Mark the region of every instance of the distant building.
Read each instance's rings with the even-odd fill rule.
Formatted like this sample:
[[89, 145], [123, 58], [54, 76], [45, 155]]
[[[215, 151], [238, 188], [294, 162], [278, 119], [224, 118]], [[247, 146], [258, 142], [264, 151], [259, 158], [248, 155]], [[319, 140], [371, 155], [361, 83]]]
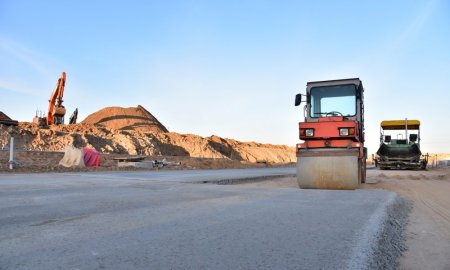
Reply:
[[439, 167], [444, 166], [450, 166], [450, 160], [440, 160], [439, 159], [438, 164]]
[[18, 121], [14, 120], [13, 120], [5, 114], [4, 113], [0, 111], [0, 124], [6, 125], [9, 126], [18, 126]]

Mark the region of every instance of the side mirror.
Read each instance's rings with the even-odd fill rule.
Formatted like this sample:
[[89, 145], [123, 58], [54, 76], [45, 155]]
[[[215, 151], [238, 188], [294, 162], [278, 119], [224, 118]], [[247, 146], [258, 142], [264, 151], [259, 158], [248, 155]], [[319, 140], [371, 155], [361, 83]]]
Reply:
[[295, 97], [295, 106], [299, 106], [301, 104], [302, 100], [302, 96], [301, 94], [297, 94]]
[[389, 135], [385, 135], [384, 138], [384, 142], [388, 143], [391, 142], [391, 136]]
[[418, 137], [418, 135], [416, 134], [410, 134], [409, 137], [409, 141], [412, 142], [416, 142]]

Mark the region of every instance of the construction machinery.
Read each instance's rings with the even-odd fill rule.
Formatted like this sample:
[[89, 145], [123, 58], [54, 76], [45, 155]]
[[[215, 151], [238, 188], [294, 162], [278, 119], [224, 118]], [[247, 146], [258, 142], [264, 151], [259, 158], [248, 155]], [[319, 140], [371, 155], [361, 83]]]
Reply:
[[423, 156], [420, 147], [420, 120], [386, 120], [381, 122], [380, 127], [380, 146], [377, 152], [377, 157], [375, 160], [375, 165], [381, 169], [426, 169], [428, 161], [428, 155]]
[[78, 109], [77, 107], [71, 116], [70, 116], [69, 120], [69, 124], [76, 124], [77, 120], [78, 113]]
[[49, 101], [49, 105], [47, 115], [47, 117], [40, 117], [37, 112], [36, 115], [33, 119], [33, 123], [35, 123], [39, 126], [58, 124], [64, 124], [64, 118], [66, 110], [62, 103], [63, 103], [63, 97], [66, 79], [66, 74], [67, 73], [63, 72], [57, 83], [50, 97]]
[[365, 183], [367, 150], [364, 146], [364, 89], [360, 78], [352, 78], [349, 79], [307, 82], [306, 95], [297, 94], [295, 100], [295, 106], [299, 106], [303, 102], [302, 97], [306, 97], [306, 104], [304, 108], [304, 122], [299, 122], [299, 138], [305, 142], [296, 145], [297, 165], [297, 180], [300, 188], [315, 189], [356, 189], [360, 183]]

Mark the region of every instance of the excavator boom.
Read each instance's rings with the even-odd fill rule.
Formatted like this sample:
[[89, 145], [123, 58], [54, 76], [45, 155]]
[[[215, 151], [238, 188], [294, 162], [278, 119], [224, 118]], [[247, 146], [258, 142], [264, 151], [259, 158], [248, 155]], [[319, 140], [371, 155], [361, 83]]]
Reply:
[[49, 105], [47, 117], [47, 125], [56, 124], [63, 124], [64, 122], [64, 118], [66, 111], [66, 110], [62, 103], [63, 103], [63, 97], [66, 79], [66, 74], [67, 73], [63, 72], [57, 83], [50, 97], [49, 101]]

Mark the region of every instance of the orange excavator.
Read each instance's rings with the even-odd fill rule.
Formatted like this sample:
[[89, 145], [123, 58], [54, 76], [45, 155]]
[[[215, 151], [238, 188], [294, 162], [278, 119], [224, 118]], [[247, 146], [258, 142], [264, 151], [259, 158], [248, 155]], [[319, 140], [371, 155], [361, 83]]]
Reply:
[[65, 86], [66, 78], [66, 74], [67, 73], [63, 72], [57, 83], [55, 88], [50, 96], [47, 117], [40, 117], [37, 115], [34, 117], [33, 122], [39, 125], [39, 126], [64, 124], [64, 118], [66, 110], [62, 103], [63, 103], [63, 95]]
[[65, 107], [62, 105], [63, 101], [63, 95], [65, 86], [66, 78], [66, 73], [64, 72], [63, 71], [61, 76], [58, 80], [57, 84], [50, 97], [49, 104], [49, 106], [47, 116], [47, 125], [57, 124], [64, 124], [64, 118], [66, 111]]

